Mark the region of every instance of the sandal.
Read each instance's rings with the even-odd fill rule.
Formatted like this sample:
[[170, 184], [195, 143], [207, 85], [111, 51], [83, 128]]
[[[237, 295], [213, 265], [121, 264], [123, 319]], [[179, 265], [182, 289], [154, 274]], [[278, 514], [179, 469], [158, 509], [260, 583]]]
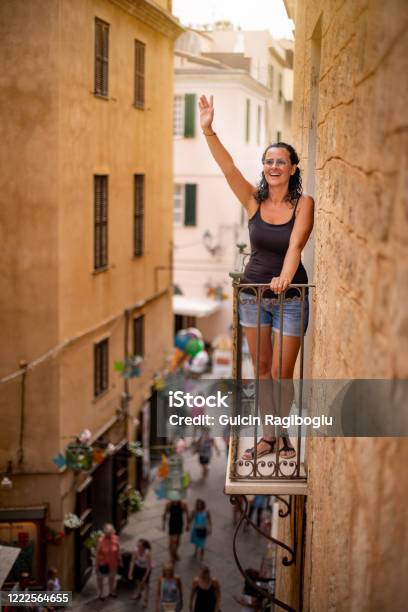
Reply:
[[282, 457], [283, 460], [287, 460], [292, 459], [296, 456], [296, 450], [290, 444], [287, 437], [285, 436], [281, 436], [282, 442], [283, 442], [283, 446], [278, 450], [279, 455], [283, 452], [291, 452], [292, 454]]
[[[266, 455], [270, 454], [274, 452], [275, 445], [276, 443], [276, 439], [271, 441], [262, 438], [257, 442], [257, 446], [262, 442], [266, 443], [271, 448], [265, 450], [258, 453], [257, 452], [257, 457], [258, 459]], [[253, 448], [246, 449], [244, 454], [249, 453], [247, 454], [251, 454], [251, 457], [245, 458], [243, 459], [254, 459], [255, 453], [254, 454], [255, 447], [251, 447]]]

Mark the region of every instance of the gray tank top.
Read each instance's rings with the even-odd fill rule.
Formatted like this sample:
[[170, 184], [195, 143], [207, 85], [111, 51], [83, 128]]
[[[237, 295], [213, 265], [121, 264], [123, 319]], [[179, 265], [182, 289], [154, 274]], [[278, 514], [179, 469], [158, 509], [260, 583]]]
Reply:
[[[297, 202], [291, 218], [288, 222], [281, 224], [271, 224], [261, 219], [260, 204], [255, 214], [248, 223], [251, 251], [250, 259], [245, 269], [242, 283], [252, 283], [269, 284], [272, 278], [280, 275], [295, 221]], [[298, 284], [308, 283], [307, 273], [301, 261], [292, 280], [293, 284]], [[287, 289], [285, 298], [299, 296], [299, 292], [295, 289]], [[268, 289], [263, 295], [269, 298], [279, 296]]]

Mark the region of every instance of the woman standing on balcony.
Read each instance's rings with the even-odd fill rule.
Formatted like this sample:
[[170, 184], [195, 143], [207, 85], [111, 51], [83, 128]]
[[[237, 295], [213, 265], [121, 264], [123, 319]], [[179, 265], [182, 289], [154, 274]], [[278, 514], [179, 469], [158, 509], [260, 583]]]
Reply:
[[[308, 297], [306, 292], [304, 307], [304, 329], [301, 331], [301, 303], [297, 289], [287, 289], [290, 284], [306, 284], [308, 280], [306, 271], [301, 262], [301, 253], [313, 229], [314, 207], [313, 198], [303, 194], [297, 153], [292, 146], [281, 142], [267, 146], [262, 157], [263, 170], [260, 182], [256, 187], [245, 179], [212, 128], [214, 114], [213, 97], [201, 96], [199, 102], [201, 126], [211, 153], [224, 175], [230, 187], [245, 209], [249, 218], [248, 224], [251, 247], [251, 255], [241, 282], [249, 284], [269, 284], [271, 289], [263, 293], [261, 302], [260, 323], [259, 379], [279, 379], [279, 340], [280, 332], [278, 295], [285, 291], [283, 314], [282, 363], [281, 378], [291, 381], [300, 346], [301, 335], [306, 332], [308, 321]], [[239, 308], [240, 323], [244, 327], [254, 367], [256, 363], [256, 346], [258, 315], [258, 305], [254, 293], [241, 293]], [[264, 427], [264, 435], [257, 444], [257, 458], [275, 451], [276, 437], [273, 427]], [[293, 458], [296, 454], [287, 437], [280, 436], [278, 452], [283, 459]], [[281, 416], [289, 411], [293, 398], [293, 384], [283, 386]], [[271, 412], [268, 393], [261, 390], [260, 409], [263, 414]], [[246, 450], [244, 459], [254, 459], [254, 449]], [[274, 335], [274, 341], [272, 346], [271, 329]], [[277, 412], [273, 406], [272, 411]]]

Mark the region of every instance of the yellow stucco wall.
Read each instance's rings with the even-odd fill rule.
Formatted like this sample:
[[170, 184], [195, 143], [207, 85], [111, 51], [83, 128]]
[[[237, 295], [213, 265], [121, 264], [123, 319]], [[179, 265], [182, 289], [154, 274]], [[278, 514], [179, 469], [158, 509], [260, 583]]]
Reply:
[[[309, 163], [311, 88], [318, 19], [321, 19], [321, 58], [318, 95], [317, 158], [315, 166], [316, 192], [315, 257], [314, 281], [316, 285], [311, 372], [315, 379], [345, 378], [406, 378], [408, 371], [407, 346], [408, 326], [406, 305], [408, 261], [406, 199], [406, 168], [407, 136], [406, 75], [408, 71], [408, 4], [402, 0], [384, 4], [359, 0], [333, 1], [310, 0], [296, 3], [295, 81], [293, 128], [295, 144], [299, 151], [303, 169], [313, 171]], [[405, 610], [408, 592], [406, 579], [408, 551], [406, 538], [408, 475], [405, 467], [408, 457], [408, 440], [393, 438], [339, 438], [308, 440], [308, 482], [304, 599], [304, 609], [319, 612], [323, 610], [350, 611]], [[285, 602], [294, 588], [289, 583], [290, 571], [279, 569], [278, 593]]]
[[[173, 324], [169, 269], [155, 273], [155, 266], [168, 266], [172, 235], [172, 61], [174, 29], [167, 36], [128, 13], [118, 3], [107, 0], [35, 0], [28, 2], [7, 0], [0, 5], [0, 19], [6, 26], [0, 45], [2, 62], [3, 112], [8, 117], [0, 146], [0, 157], [3, 177], [1, 214], [7, 228], [0, 266], [3, 280], [0, 307], [3, 334], [0, 349], [0, 376], [5, 376], [18, 369], [20, 359], [30, 362], [68, 341], [64, 348], [27, 373], [25, 398], [24, 463], [18, 467], [21, 403], [21, 376], [0, 387], [0, 469], [11, 459], [15, 473], [13, 491], [0, 492], [0, 507], [47, 504], [49, 525], [59, 529], [64, 513], [74, 509], [75, 480], [71, 472], [59, 476], [51, 458], [86, 427], [96, 434], [112, 417], [119, 406], [124, 381], [113, 370], [113, 361], [124, 356], [124, 309], [148, 301], [131, 315], [145, 314], [145, 359], [141, 377], [130, 381], [130, 416], [136, 415], [151, 386], [154, 373], [162, 367], [172, 348]], [[93, 174], [109, 173], [109, 269], [93, 274]], [[94, 97], [94, 21], [96, 16], [110, 23], [109, 100]], [[133, 174], [145, 173], [145, 252], [142, 258], [133, 259]], [[93, 344], [106, 335], [110, 337], [109, 390], [98, 401], [93, 399]], [[133, 107], [134, 39], [146, 43], [146, 102], [144, 111]], [[72, 564], [63, 577], [72, 585]], [[129, 349], [132, 353], [132, 324], [130, 320]], [[67, 542], [58, 553], [65, 559]], [[167, 9], [167, 2], [157, 3]]]

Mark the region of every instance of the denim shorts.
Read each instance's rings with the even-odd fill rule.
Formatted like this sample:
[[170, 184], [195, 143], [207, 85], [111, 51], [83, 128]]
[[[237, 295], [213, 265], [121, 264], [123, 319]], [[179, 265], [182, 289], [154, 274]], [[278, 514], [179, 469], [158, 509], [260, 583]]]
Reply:
[[[301, 303], [300, 298], [288, 298], [284, 301], [283, 310], [283, 336], [301, 336], [301, 331], [300, 327], [301, 319]], [[243, 327], [252, 327], [256, 328], [258, 323], [258, 306], [255, 295], [247, 294], [241, 292], [239, 298], [239, 314], [240, 322]], [[273, 331], [280, 332], [280, 306], [277, 299], [269, 298], [262, 298], [261, 304], [260, 323], [260, 327], [272, 327]], [[308, 327], [309, 313], [309, 306], [308, 297], [306, 294], [304, 302], [304, 335]]]

